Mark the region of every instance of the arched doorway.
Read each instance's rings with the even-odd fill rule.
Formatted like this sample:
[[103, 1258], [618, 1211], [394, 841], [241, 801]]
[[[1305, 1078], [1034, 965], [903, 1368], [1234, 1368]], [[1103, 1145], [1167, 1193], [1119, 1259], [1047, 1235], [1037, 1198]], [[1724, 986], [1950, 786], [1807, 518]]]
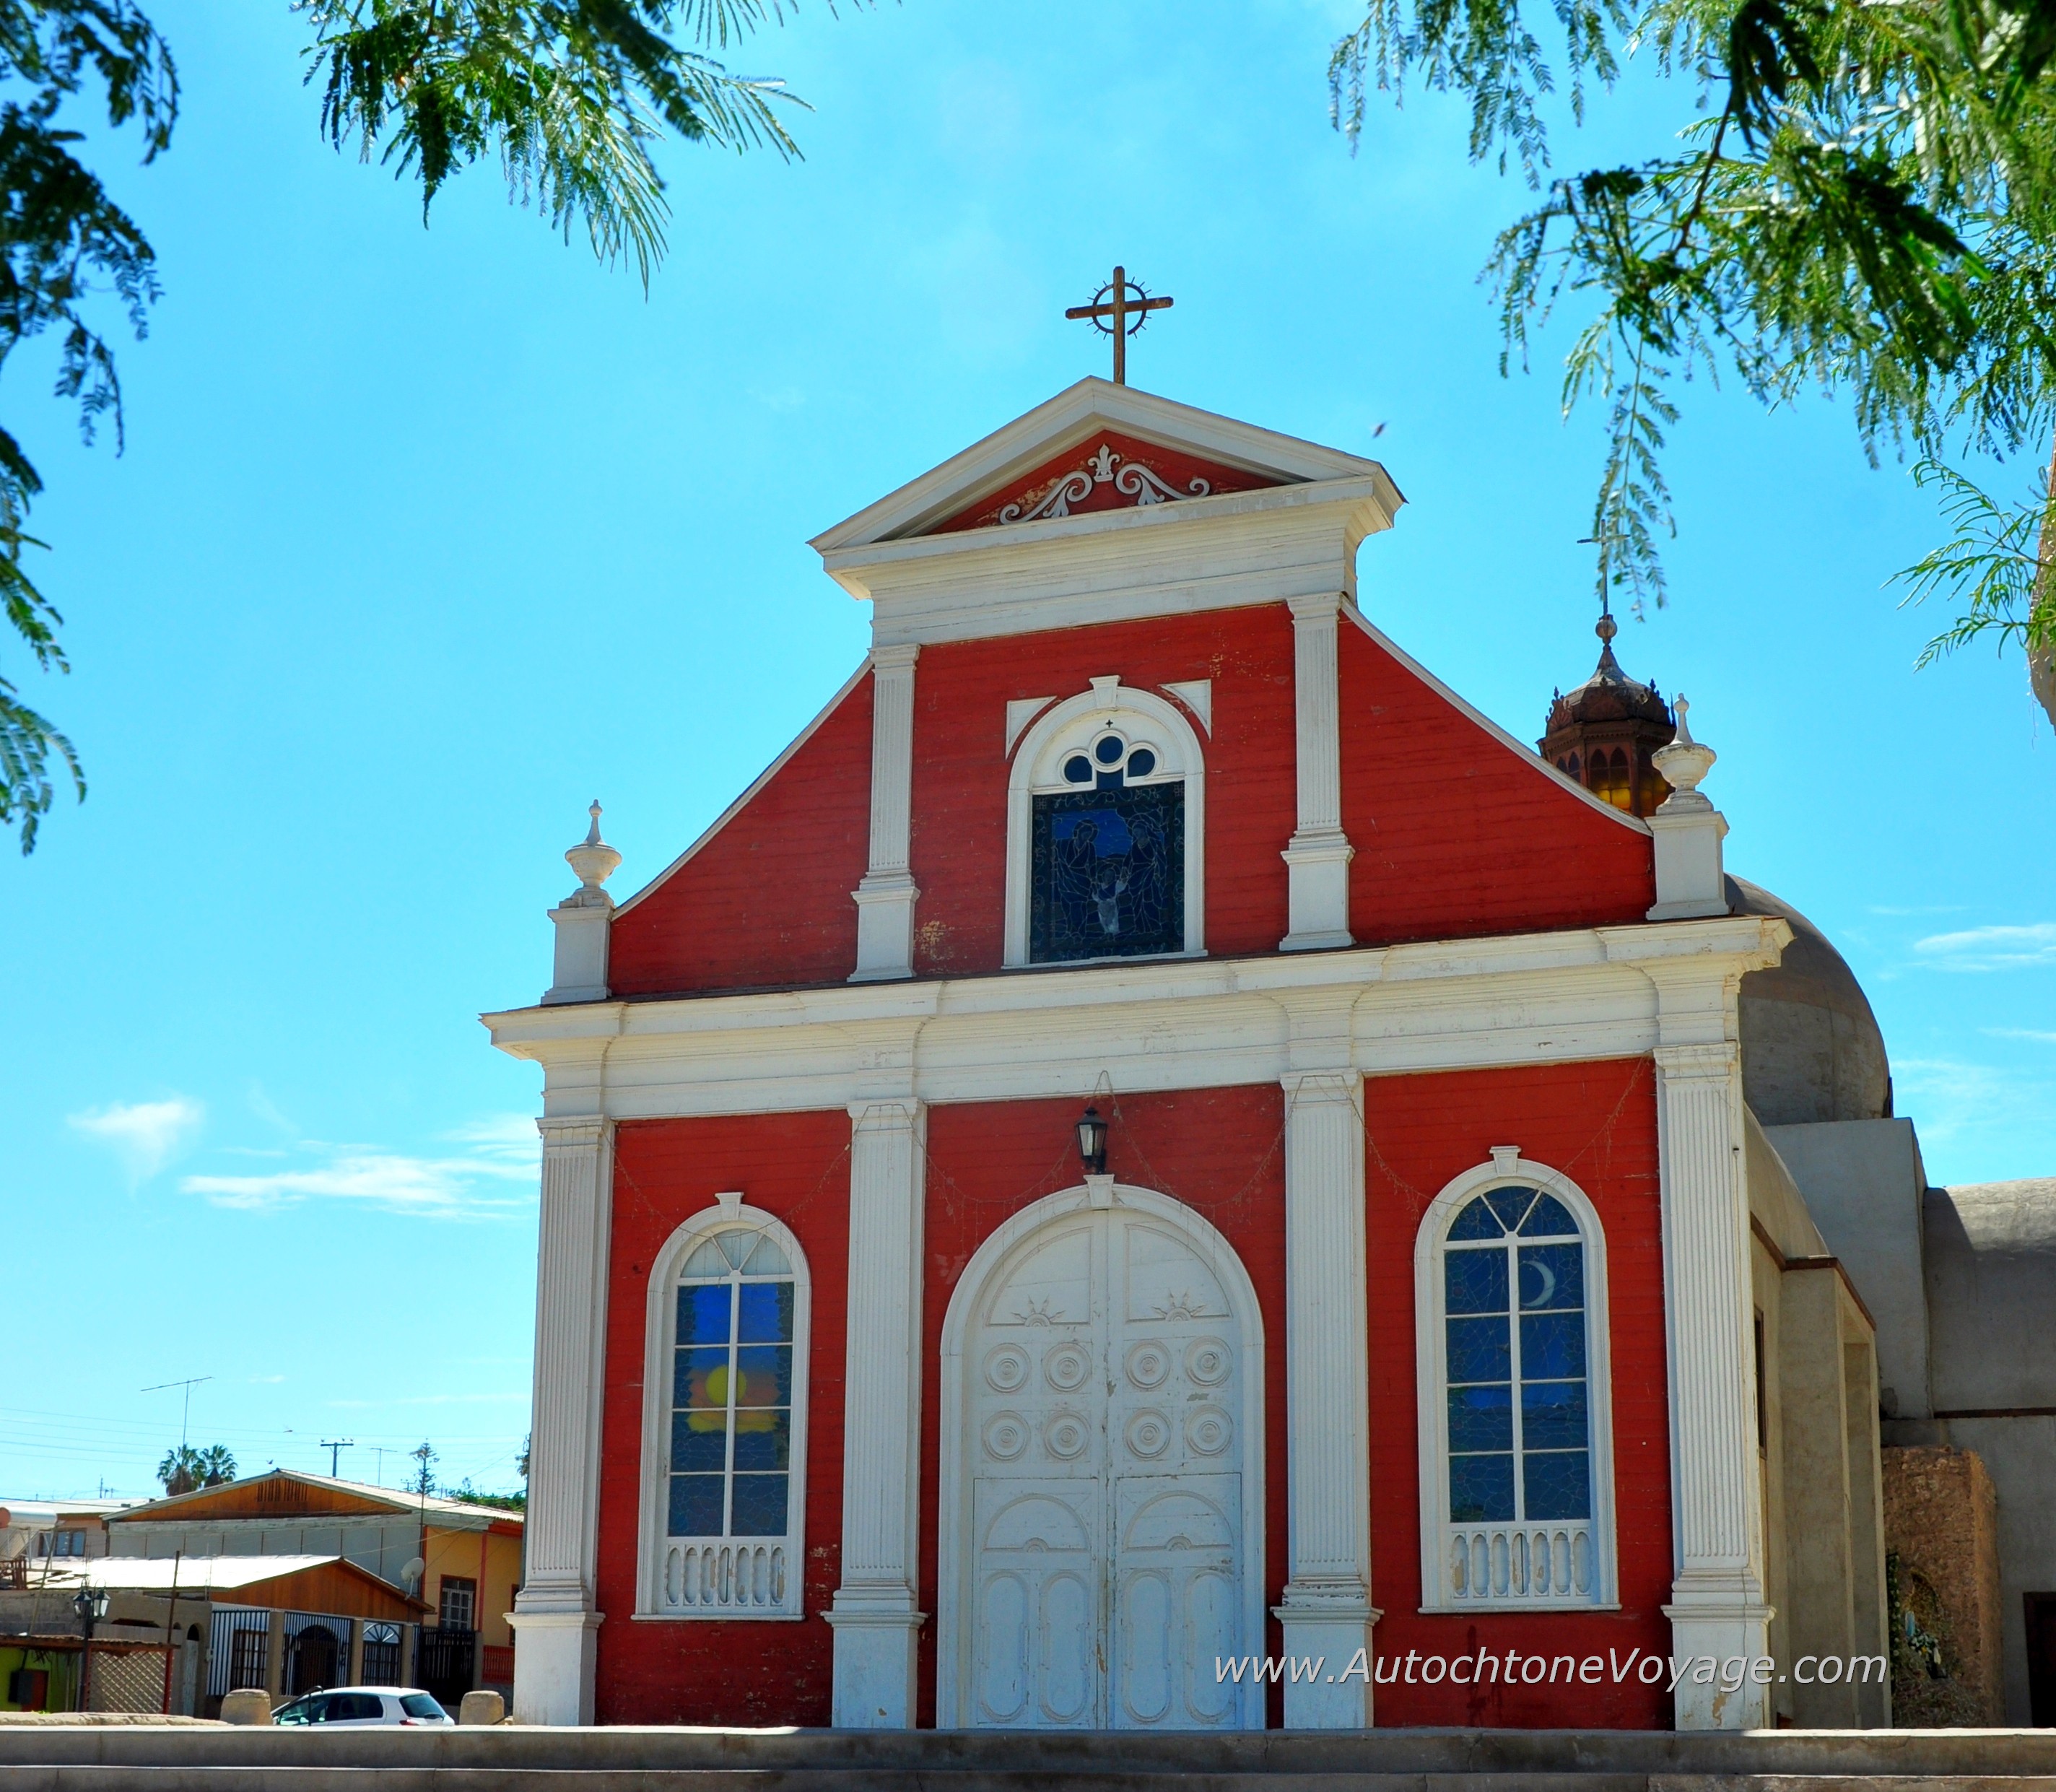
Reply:
[[952, 1298], [943, 1333], [939, 1723], [963, 1727], [1192, 1729], [1262, 1727], [1262, 1689], [1218, 1674], [1217, 1660], [1262, 1652], [1262, 1321], [1248, 1276], [1226, 1240], [1191, 1209], [1151, 1190], [1105, 1185], [1056, 1194], [1014, 1216], [974, 1256]]

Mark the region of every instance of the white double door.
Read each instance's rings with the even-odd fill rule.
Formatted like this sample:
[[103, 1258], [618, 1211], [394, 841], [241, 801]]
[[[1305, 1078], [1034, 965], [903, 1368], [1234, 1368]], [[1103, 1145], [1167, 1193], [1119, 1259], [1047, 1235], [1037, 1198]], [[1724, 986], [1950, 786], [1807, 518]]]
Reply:
[[1216, 1663], [1262, 1648], [1246, 1595], [1246, 1453], [1261, 1442], [1244, 1435], [1244, 1339], [1223, 1281], [1241, 1275], [1166, 1219], [1117, 1207], [1073, 1210], [1046, 1223], [994, 1268], [965, 1335], [963, 1457], [969, 1495], [967, 1549], [960, 1580], [963, 1723], [998, 1727], [1240, 1728], [1250, 1717], [1247, 1694]]

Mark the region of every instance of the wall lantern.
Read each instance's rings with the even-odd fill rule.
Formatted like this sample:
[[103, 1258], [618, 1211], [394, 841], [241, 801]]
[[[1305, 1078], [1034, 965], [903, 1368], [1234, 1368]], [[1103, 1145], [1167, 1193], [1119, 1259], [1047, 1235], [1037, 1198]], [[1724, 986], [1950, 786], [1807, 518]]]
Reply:
[[1095, 1106], [1089, 1106], [1077, 1124], [1078, 1145], [1083, 1169], [1087, 1175], [1105, 1175], [1106, 1169], [1107, 1125], [1099, 1116]]

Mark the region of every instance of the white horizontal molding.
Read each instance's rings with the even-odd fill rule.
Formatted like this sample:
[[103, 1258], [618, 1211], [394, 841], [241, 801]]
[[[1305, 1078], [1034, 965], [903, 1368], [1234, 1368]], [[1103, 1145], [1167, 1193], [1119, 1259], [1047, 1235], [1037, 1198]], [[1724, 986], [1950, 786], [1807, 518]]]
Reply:
[[548, 1110], [623, 1119], [826, 1110], [875, 1096], [881, 1075], [912, 1098], [933, 1102], [1085, 1095], [1103, 1071], [1122, 1092], [1275, 1082], [1292, 1070], [1293, 1015], [1305, 1007], [1343, 1005], [1350, 1065], [1370, 1075], [1646, 1054], [1670, 1042], [1664, 1007], [1678, 1003], [1682, 983], [1710, 991], [1705, 1010], [1732, 1010], [1723, 994], [1744, 971], [1775, 962], [1790, 933], [1781, 920], [1754, 916], [1235, 960], [1184, 959], [714, 997], [524, 1009], [484, 1017], [500, 1048], [546, 1066]]
[[1356, 550], [1366, 536], [1390, 526], [1397, 497], [1382, 475], [1258, 490], [888, 544], [827, 555], [827, 569], [853, 596], [872, 601], [874, 640], [882, 647], [977, 639], [1153, 616], [1248, 607], [1303, 595], [1354, 591]]

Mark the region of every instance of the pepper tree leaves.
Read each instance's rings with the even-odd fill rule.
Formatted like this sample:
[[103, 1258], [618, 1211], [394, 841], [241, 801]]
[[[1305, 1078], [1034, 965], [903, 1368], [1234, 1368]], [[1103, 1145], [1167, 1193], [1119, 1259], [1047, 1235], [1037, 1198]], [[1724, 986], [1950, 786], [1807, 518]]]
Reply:
[[632, 259], [645, 285], [665, 251], [668, 206], [650, 147], [666, 126], [690, 142], [799, 153], [777, 113], [778, 103], [798, 104], [778, 81], [734, 75], [709, 54], [781, 12], [765, 0], [299, 0], [317, 27], [309, 81], [322, 80], [322, 129], [338, 149], [350, 139], [421, 184], [424, 221], [441, 185], [465, 168], [496, 150], [513, 197], [535, 203], [566, 235], [583, 219], [596, 255]]
[[[94, 297], [111, 297], [139, 337], [158, 291], [153, 251], [140, 230], [73, 153], [81, 135], [54, 122], [63, 105], [96, 85], [110, 125], [140, 126], [146, 163], [168, 146], [178, 109], [177, 73], [168, 49], [146, 18], [126, 0], [0, 0], [0, 77], [15, 89], [0, 105], [0, 370], [22, 342], [54, 331], [60, 344], [55, 395], [77, 403], [81, 433], [89, 441], [103, 419], [121, 437], [121, 397], [112, 350], [87, 308]], [[0, 825], [17, 829], [23, 852], [30, 851], [63, 777], [82, 800], [86, 786], [72, 742], [0, 672]], [[45, 545], [26, 530], [29, 510], [43, 482], [14, 434], [0, 428], [0, 614], [42, 671], [69, 671], [57, 631], [62, 619], [24, 566], [24, 549]]]
[[[1503, 370], [1526, 358], [1532, 335], [1566, 306], [1580, 318], [1565, 367], [1564, 402], [1603, 401], [1609, 441], [1593, 513], [1599, 588], [1663, 601], [1659, 544], [1670, 527], [1660, 458], [1679, 378], [1733, 376], [1767, 405], [1821, 390], [1848, 401], [1867, 452], [1908, 445], [1936, 463], [1951, 446], [2002, 453], [2049, 440], [2056, 412], [2056, 0], [1647, 0], [1633, 15], [1604, 0], [1552, 0], [1573, 79], [1611, 85], [1629, 49], [1641, 49], [1698, 97], [1673, 148], [1639, 163], [1546, 180], [1549, 148], [1538, 105], [1551, 73], [1516, 0], [1375, 0], [1357, 31], [1336, 44], [1329, 69], [1334, 121], [1355, 140], [1371, 87], [1398, 93], [1409, 74], [1473, 100], [1472, 158], [1515, 160], [1542, 192], [1538, 203], [1500, 234], [1486, 271], [1499, 299]], [[2033, 652], [2056, 646], [2055, 570], [2033, 553], [2028, 583], [1971, 580], [1972, 632], [2011, 618]], [[2045, 487], [2019, 516], [1979, 513], [1990, 553], [2011, 554], [2050, 516]], [[1967, 549], [1917, 568], [1923, 595], [1945, 587]]]

